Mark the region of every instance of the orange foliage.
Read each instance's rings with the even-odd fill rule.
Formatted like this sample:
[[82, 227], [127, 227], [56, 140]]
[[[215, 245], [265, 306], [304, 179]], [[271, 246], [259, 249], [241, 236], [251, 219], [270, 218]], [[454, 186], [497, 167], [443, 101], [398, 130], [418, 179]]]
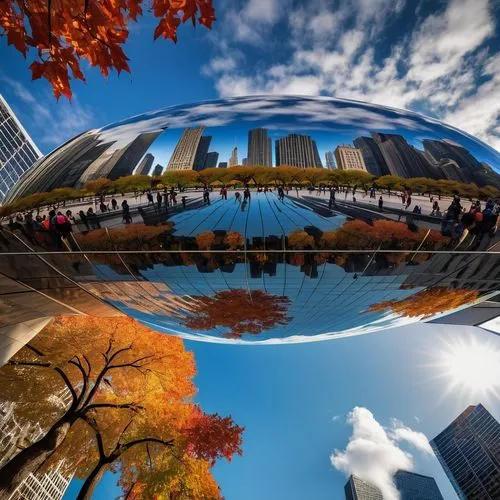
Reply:
[[372, 305], [370, 311], [380, 311], [386, 309], [390, 309], [396, 313], [411, 317], [421, 317], [426, 318], [442, 312], [448, 311], [470, 303], [476, 300], [479, 296], [479, 291], [475, 290], [461, 289], [450, 289], [443, 287], [434, 287], [436, 288], [427, 289], [405, 299], [399, 301], [395, 300], [387, 301]]
[[[406, 224], [387, 220], [377, 220], [371, 225], [361, 220], [353, 220], [345, 223], [342, 227], [337, 230], [323, 233], [320, 242], [320, 247], [326, 249], [372, 249], [376, 248], [380, 245], [382, 249], [393, 249], [407, 250], [416, 249], [424, 239], [427, 233], [427, 229], [419, 229], [416, 231], [411, 231]], [[435, 250], [440, 248], [448, 242], [447, 238], [442, 237], [440, 233], [436, 231], [431, 230], [420, 250]]]
[[224, 239], [224, 243], [232, 250], [236, 250], [240, 248], [244, 247], [244, 239], [242, 235], [238, 232], [232, 231], [228, 231], [225, 236]]
[[208, 231], [197, 234], [195, 238], [198, 246], [200, 250], [209, 250], [212, 245], [215, 239], [215, 234], [211, 231]]
[[197, 301], [197, 307], [194, 315], [184, 320], [187, 327], [196, 330], [207, 330], [218, 327], [225, 327], [230, 329], [227, 338], [239, 338], [245, 333], [255, 335], [278, 325], [286, 325], [290, 318], [286, 315], [290, 301], [287, 297], [268, 294], [260, 290], [252, 291], [250, 296], [246, 290], [237, 289], [217, 292], [214, 297], [198, 296], [194, 297]]
[[[72, 95], [70, 85], [70, 71], [74, 79], [85, 80], [80, 64], [81, 59], [86, 59], [91, 66], [98, 67], [105, 78], [111, 70], [130, 72], [128, 58], [122, 48], [127, 40], [129, 33], [128, 24], [143, 15], [142, 0], [117, 0], [112, 2], [104, 0], [50, 0], [43, 2], [36, 0], [3, 0], [0, 4], [0, 25], [1, 33], [7, 36], [7, 43], [13, 46], [26, 57], [29, 49], [36, 49], [38, 58], [30, 66], [32, 73], [32, 79], [45, 78], [49, 81], [57, 98], [63, 95], [70, 99]], [[199, 23], [210, 29], [215, 16], [211, 0], [152, 0], [152, 13], [159, 21], [154, 33], [154, 39], [161, 37], [177, 42], [177, 26], [189, 20]]]
[[315, 244], [314, 238], [310, 235], [304, 231], [299, 230], [295, 230], [290, 233], [287, 238], [288, 240], [288, 247], [294, 249], [299, 249], [314, 248]]
[[157, 239], [158, 236], [170, 230], [174, 224], [170, 223], [160, 226], [147, 226], [141, 222], [120, 227], [107, 229], [105, 228], [95, 229], [86, 233], [77, 233], [74, 235], [78, 243], [83, 250], [142, 250], [160, 248], [160, 244]]

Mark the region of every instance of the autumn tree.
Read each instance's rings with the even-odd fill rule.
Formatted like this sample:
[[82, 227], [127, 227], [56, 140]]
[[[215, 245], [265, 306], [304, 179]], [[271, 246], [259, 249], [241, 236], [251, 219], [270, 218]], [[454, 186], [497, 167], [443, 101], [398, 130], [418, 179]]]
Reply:
[[370, 311], [377, 311], [390, 310], [396, 313], [406, 316], [427, 318], [440, 313], [452, 310], [458, 307], [472, 303], [479, 297], [479, 291], [475, 290], [461, 289], [452, 289], [444, 287], [434, 287], [422, 291], [403, 300], [395, 300], [387, 301], [372, 305]]
[[260, 290], [249, 291], [241, 289], [218, 291], [214, 297], [202, 296], [195, 296], [196, 304], [193, 314], [185, 318], [184, 322], [187, 327], [196, 330], [208, 330], [219, 327], [229, 328], [229, 332], [224, 335], [229, 338], [239, 338], [246, 333], [255, 335], [274, 327], [287, 324], [290, 319], [287, 313], [290, 301], [287, 297], [272, 295]]
[[[37, 336], [30, 347], [22, 349], [9, 365], [0, 370], [2, 394], [6, 399], [20, 402], [19, 419], [52, 423], [45, 436], [21, 452], [0, 471], [0, 494], [10, 491], [30, 472], [41, 467], [48, 467], [64, 458], [80, 478], [85, 479], [80, 498], [88, 498], [102, 475], [109, 467], [134, 468], [135, 481], [140, 483], [156, 477], [155, 484], [143, 486], [163, 493], [176, 476], [169, 468], [175, 460], [208, 460], [195, 451], [196, 443], [189, 433], [190, 423], [203, 412], [190, 401], [195, 391], [192, 381], [195, 371], [193, 355], [185, 350], [181, 340], [154, 332], [129, 318], [68, 317], [59, 319]], [[224, 456], [228, 446], [235, 452], [240, 452], [242, 430], [229, 419], [227, 433], [232, 436], [230, 443], [221, 441], [213, 451], [217, 457]], [[67, 407], [52, 409], [47, 401], [40, 401], [39, 394], [51, 394], [64, 388], [71, 394], [71, 402]], [[142, 458], [144, 452], [155, 458], [154, 464], [146, 460], [134, 462], [136, 456]], [[214, 417], [214, 429], [219, 429], [219, 419]], [[150, 468], [163, 472], [155, 476]]]
[[[52, 86], [54, 94], [58, 99], [61, 95], [71, 98], [70, 75], [75, 79], [85, 80], [81, 67], [82, 58], [92, 66], [97, 67], [106, 78], [111, 70], [131, 72], [123, 47], [129, 37], [129, 23], [139, 21], [144, 12], [142, 0], [119, 0], [112, 2], [105, 0], [50, 0], [43, 2], [36, 0], [5, 0], [0, 3], [0, 33], [7, 36], [7, 43], [14, 46], [25, 58], [29, 54], [35, 54], [35, 59], [29, 67], [32, 73], [32, 79], [46, 78]], [[151, 12], [159, 21], [154, 31], [154, 39], [161, 37], [177, 42], [177, 27], [188, 20], [210, 28], [215, 18], [212, 0], [152, 0]]]

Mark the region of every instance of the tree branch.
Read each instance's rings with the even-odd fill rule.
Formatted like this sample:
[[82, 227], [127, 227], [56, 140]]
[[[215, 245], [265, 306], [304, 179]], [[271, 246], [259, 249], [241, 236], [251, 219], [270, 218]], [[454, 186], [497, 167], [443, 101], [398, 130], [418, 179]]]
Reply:
[[72, 403], [71, 407], [73, 408], [76, 404], [77, 398], [78, 400], [77, 395], [75, 390], [72, 385], [69, 379], [62, 369], [58, 367], [54, 367], [53, 369], [58, 373], [65, 383], [69, 390], [72, 396]]
[[82, 388], [80, 394], [74, 402], [74, 410], [85, 396], [87, 389], [88, 381], [88, 377], [86, 372], [84, 369], [78, 356], [75, 357], [68, 361], [68, 363], [73, 365], [77, 367], [80, 372], [82, 376], [83, 383]]
[[106, 408], [123, 409], [129, 409], [135, 412], [137, 412], [145, 408], [133, 402], [130, 403], [117, 404], [107, 403], [99, 403], [88, 405], [83, 412], [85, 414], [90, 411], [96, 409]]
[[42, 367], [49, 368], [51, 367], [51, 363], [26, 362], [20, 361], [10, 360], [7, 364], [14, 366], [21, 366]]
[[145, 443], [152, 443], [161, 444], [168, 447], [173, 447], [174, 443], [174, 439], [169, 439], [171, 440], [166, 441], [156, 438], [144, 438], [142, 439], [135, 440], [128, 443], [122, 444], [119, 449], [121, 454], [134, 446], [136, 446]]
[[82, 418], [93, 430], [95, 434], [99, 452], [100, 460], [104, 460], [108, 458], [105, 452], [103, 440], [99, 428], [95, 419], [86, 415], [85, 414]]
[[29, 349], [35, 353], [37, 355], [41, 357], [45, 356], [44, 355], [43, 353], [30, 344], [26, 344], [25, 347]]

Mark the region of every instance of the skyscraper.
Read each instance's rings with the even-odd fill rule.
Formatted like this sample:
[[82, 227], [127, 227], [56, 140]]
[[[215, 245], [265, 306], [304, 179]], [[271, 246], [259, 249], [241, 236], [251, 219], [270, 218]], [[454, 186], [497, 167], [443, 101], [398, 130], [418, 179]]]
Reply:
[[373, 133], [372, 135], [380, 150], [388, 167], [389, 173], [392, 175], [406, 178], [417, 177], [429, 177], [429, 164], [423, 155], [419, 154], [416, 149], [409, 144], [403, 136], [394, 134]]
[[19, 179], [38, 159], [43, 156], [11, 109], [5, 100], [0, 94], [0, 203], [2, 203], [8, 191]]
[[334, 154], [330, 151], [325, 152], [326, 167], [331, 170], [336, 168], [335, 160], [334, 159]]
[[289, 134], [288, 136], [275, 140], [276, 158], [276, 166], [284, 165], [304, 168], [313, 167], [320, 168], [322, 167], [316, 143], [310, 136], [294, 134]]
[[115, 180], [121, 177], [131, 175], [137, 164], [157, 137], [163, 132], [163, 129], [139, 134], [123, 151], [119, 158], [112, 167], [108, 175], [109, 180]]
[[226, 162], [219, 162], [218, 167], [219, 168], [226, 168], [228, 167], [228, 163]]
[[361, 150], [348, 145], [344, 145], [342, 146], [338, 146], [335, 150], [335, 157], [338, 169], [343, 170], [357, 170], [366, 171], [366, 168]]
[[163, 171], [163, 167], [161, 164], [157, 164], [154, 168], [153, 173], [152, 171], [152, 176], [159, 176], [161, 175]]
[[176, 146], [168, 164], [167, 168], [177, 170], [190, 170], [194, 169], [196, 155], [202, 136], [205, 127], [197, 127], [195, 128], [186, 128], [183, 133]]
[[248, 147], [247, 162], [248, 166], [272, 166], [272, 142], [270, 138], [268, 138], [268, 133], [267, 129], [261, 128], [258, 128], [248, 131]]
[[219, 156], [219, 152], [209, 152], [206, 157], [205, 162], [204, 169], [209, 168], [216, 168]]
[[243, 158], [242, 161], [242, 166], [247, 166], [248, 162], [248, 159], [247, 158]]
[[361, 150], [366, 168], [368, 172], [376, 176], [388, 175], [390, 173], [387, 164], [377, 143], [372, 137], [357, 137], [353, 142], [355, 147]]
[[234, 147], [230, 158], [228, 162], [228, 167], [233, 167], [237, 165], [238, 165], [238, 148], [236, 147]]
[[464, 500], [500, 499], [500, 424], [494, 418], [480, 403], [479, 404], [475, 406], [471, 405], [461, 414], [443, 431], [430, 442], [435, 453], [459, 497]]
[[464, 170], [465, 175], [470, 174], [481, 169], [481, 164], [468, 150], [457, 144], [448, 141], [425, 139], [423, 141], [424, 149], [438, 162], [439, 160], [448, 159], [454, 160], [460, 168]]
[[444, 500], [435, 481], [434, 478], [411, 472], [402, 470], [398, 470], [394, 476], [394, 481], [400, 494], [400, 500]]
[[349, 479], [344, 488], [346, 500], [384, 500], [381, 492], [377, 487], [370, 483], [361, 479], [355, 475], [351, 475]]
[[194, 170], [198, 171], [204, 169], [209, 148], [211, 142], [212, 136], [202, 136], [199, 142], [196, 152], [194, 162]]
[[149, 172], [154, 161], [154, 157], [151, 153], [147, 153], [141, 161], [135, 173], [138, 175], [147, 175]]

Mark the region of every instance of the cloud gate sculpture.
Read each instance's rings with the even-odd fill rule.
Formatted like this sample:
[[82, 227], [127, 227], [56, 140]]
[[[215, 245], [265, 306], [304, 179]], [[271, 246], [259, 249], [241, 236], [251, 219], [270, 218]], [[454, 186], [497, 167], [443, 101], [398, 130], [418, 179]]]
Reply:
[[500, 290], [500, 271], [496, 230], [500, 181], [500, 154], [480, 141], [438, 121], [410, 112], [351, 101], [322, 98], [254, 96], [179, 106], [145, 114], [79, 135], [40, 160], [8, 194], [0, 232], [2, 299], [1, 326], [63, 314], [128, 315], [161, 332], [204, 341], [251, 343], [301, 342], [361, 334], [421, 320], [427, 321], [494, 297]]

